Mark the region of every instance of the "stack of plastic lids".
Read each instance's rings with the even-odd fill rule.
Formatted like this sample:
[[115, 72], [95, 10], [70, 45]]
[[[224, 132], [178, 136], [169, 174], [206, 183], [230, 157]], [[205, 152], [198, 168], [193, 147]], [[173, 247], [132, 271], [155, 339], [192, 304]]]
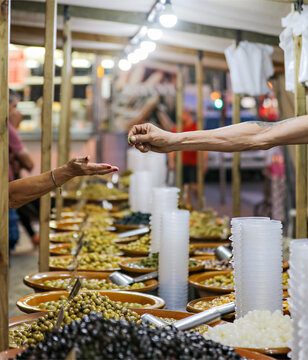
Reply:
[[257, 310], [270, 310], [268, 311], [282, 310], [282, 300], [283, 296], [282, 283], [282, 226], [281, 222], [272, 220], [268, 218], [234, 218], [231, 222], [233, 253], [234, 281], [235, 285], [236, 313], [237, 318], [242, 317], [250, 311]]
[[185, 310], [187, 302], [188, 292], [188, 272], [189, 250], [189, 211], [183, 210], [173, 210], [175, 211], [164, 212], [162, 219], [162, 237], [160, 245], [159, 260], [159, 296], [163, 298], [166, 302], [166, 308], [174, 310]]
[[152, 192], [151, 230], [151, 241], [150, 252], [155, 253], [160, 251], [160, 245], [162, 233], [162, 216], [164, 212], [176, 210], [178, 206], [179, 189], [174, 187], [162, 187], [158, 188], [154, 188]]
[[308, 359], [308, 310], [307, 306], [308, 288], [307, 278], [308, 276], [308, 239], [299, 239], [291, 241], [290, 250], [290, 258], [289, 265], [290, 263], [289, 276], [289, 287], [288, 291], [290, 296], [289, 301], [291, 317], [293, 318], [292, 327], [291, 360], [304, 360]]

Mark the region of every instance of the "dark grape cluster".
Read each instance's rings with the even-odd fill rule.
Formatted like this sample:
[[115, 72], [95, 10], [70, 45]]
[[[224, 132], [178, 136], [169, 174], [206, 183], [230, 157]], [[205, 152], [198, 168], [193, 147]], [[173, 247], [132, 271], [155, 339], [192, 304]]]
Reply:
[[155, 328], [144, 325], [140, 325], [122, 320], [105, 320], [101, 314], [92, 313], [79, 321], [74, 321], [58, 331], [52, 331], [47, 333], [45, 339], [35, 347], [31, 346], [22, 353], [18, 355], [16, 359], [39, 360], [50, 360], [54, 359], [59, 360], [64, 359], [74, 347], [77, 360], [112, 360], [123, 359], [127, 360], [140, 359], [147, 359], [156, 360], [160, 359], [185, 360], [237, 360], [244, 359], [231, 348], [205, 339], [198, 333], [180, 331], [170, 326], [163, 328]]
[[150, 221], [150, 215], [149, 213], [135, 212], [131, 214], [124, 217], [125, 218], [120, 219], [115, 222], [116, 224], [127, 225], [149, 225]]

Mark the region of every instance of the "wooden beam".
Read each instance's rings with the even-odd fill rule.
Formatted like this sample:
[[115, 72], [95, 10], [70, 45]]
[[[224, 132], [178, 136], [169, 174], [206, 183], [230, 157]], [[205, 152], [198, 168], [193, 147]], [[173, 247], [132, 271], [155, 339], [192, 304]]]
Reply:
[[0, 230], [1, 234], [0, 249], [0, 284], [1, 288], [0, 293], [0, 352], [8, 349], [9, 342], [8, 339], [8, 294], [9, 280], [8, 276], [9, 266], [9, 260], [8, 217], [8, 133], [8, 105], [9, 101], [8, 86], [8, 65], [9, 43], [10, 15], [10, 0], [1, 0], [0, 5], [0, 92], [0, 186], [1, 190], [0, 203]]
[[[203, 80], [202, 51], [198, 52], [196, 67], [196, 74], [197, 96], [197, 126], [198, 130], [204, 130], [203, 117]], [[204, 203], [204, 166], [203, 155], [202, 151], [197, 151], [197, 176], [198, 198], [198, 206], [199, 210], [203, 210], [205, 204]]]
[[[176, 122], [177, 132], [182, 132], [182, 123], [183, 101], [183, 72], [182, 65], [178, 65], [177, 73], [176, 92]], [[181, 189], [183, 184], [182, 173], [182, 152], [178, 151], [177, 153], [176, 151], [176, 186], [180, 189]]]
[[[307, 145], [296, 145], [296, 238], [307, 238]], [[302, 36], [294, 36], [295, 66], [295, 116], [307, 115], [305, 90], [305, 86], [298, 82], [298, 78], [302, 47]]]
[[[233, 153], [232, 172], [232, 217], [239, 217], [241, 213], [241, 184], [240, 163], [241, 161], [240, 152]], [[240, 108], [241, 98], [239, 94], [233, 94], [233, 112], [232, 123], [237, 124], [241, 122], [241, 110]]]
[[[63, 39], [63, 65], [61, 69], [61, 85], [60, 100], [61, 106], [60, 119], [58, 133], [58, 167], [62, 166], [68, 161], [70, 148], [70, 117], [69, 119], [71, 100], [71, 77], [72, 73], [71, 58], [72, 47], [71, 24], [71, 20], [69, 16], [69, 9], [67, 5], [64, 14]], [[63, 203], [63, 199], [59, 189], [56, 190], [56, 210], [57, 220], [60, 220]]]
[[[141, 26], [147, 24], [146, 18], [148, 14], [140, 12], [134, 12], [115, 10], [78, 6], [71, 6], [71, 16], [73, 17], [122, 23]], [[179, 20], [176, 26], [170, 30], [178, 31], [202, 35], [218, 37], [236, 40], [237, 36], [237, 29], [233, 29], [193, 23]], [[279, 43], [279, 38], [276, 36], [246, 30], [242, 30], [242, 40], [267, 44], [277, 46]], [[12, 5], [13, 10], [16, 10], [32, 12], [44, 12], [44, 7], [42, 3], [31, 1], [26, 1], [27, 5], [25, 7], [25, 1], [15, 1]], [[63, 5], [58, 5], [58, 12], [61, 16], [63, 13]]]
[[[44, 73], [43, 98], [42, 115], [42, 119], [41, 172], [48, 172], [51, 168], [52, 135], [52, 109], [54, 97], [54, 55], [56, 40], [57, 0], [50, 0], [46, 2], [45, 29], [45, 50]], [[51, 203], [49, 193], [41, 197], [40, 202], [40, 237], [39, 260], [39, 271], [41, 272], [49, 270], [49, 231], [50, 209]]]

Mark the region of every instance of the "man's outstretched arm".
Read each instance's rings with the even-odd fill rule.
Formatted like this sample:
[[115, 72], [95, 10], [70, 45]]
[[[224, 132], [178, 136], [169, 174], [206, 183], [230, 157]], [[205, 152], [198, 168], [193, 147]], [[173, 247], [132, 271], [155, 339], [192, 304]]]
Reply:
[[308, 144], [308, 115], [271, 123], [255, 121], [251, 121], [212, 130], [207, 130], [178, 133], [172, 133], [164, 131], [151, 124], [136, 125], [130, 130], [128, 139], [131, 145], [135, 145], [140, 151], [145, 152], [150, 150], [158, 152], [166, 152], [182, 150], [203, 150], [229, 152], [263, 149], [268, 149], [272, 147], [280, 145], [303, 144]]

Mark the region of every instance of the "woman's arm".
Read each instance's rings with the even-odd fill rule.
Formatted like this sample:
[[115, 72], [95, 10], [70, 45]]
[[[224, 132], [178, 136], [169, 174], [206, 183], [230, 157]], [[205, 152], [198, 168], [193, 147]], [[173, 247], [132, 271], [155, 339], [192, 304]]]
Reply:
[[[51, 171], [39, 175], [21, 179], [13, 181], [9, 183], [9, 208], [17, 208], [43, 195], [56, 188], [51, 175]], [[103, 175], [111, 172], [118, 171], [118, 168], [107, 164], [103, 164], [89, 163], [89, 156], [84, 157], [79, 157], [71, 160], [65, 165], [54, 170], [54, 176], [57, 185], [61, 185], [76, 176], [89, 175]]]
[[301, 116], [274, 123], [251, 121], [212, 130], [207, 130], [181, 133], [175, 134], [164, 131], [151, 124], [136, 125], [129, 131], [129, 142], [141, 151], [146, 152], [150, 150], [158, 152], [167, 152], [181, 150], [203, 150], [227, 152], [241, 151], [257, 149], [268, 149], [272, 147], [280, 145], [299, 144], [308, 144], [308, 116]]

